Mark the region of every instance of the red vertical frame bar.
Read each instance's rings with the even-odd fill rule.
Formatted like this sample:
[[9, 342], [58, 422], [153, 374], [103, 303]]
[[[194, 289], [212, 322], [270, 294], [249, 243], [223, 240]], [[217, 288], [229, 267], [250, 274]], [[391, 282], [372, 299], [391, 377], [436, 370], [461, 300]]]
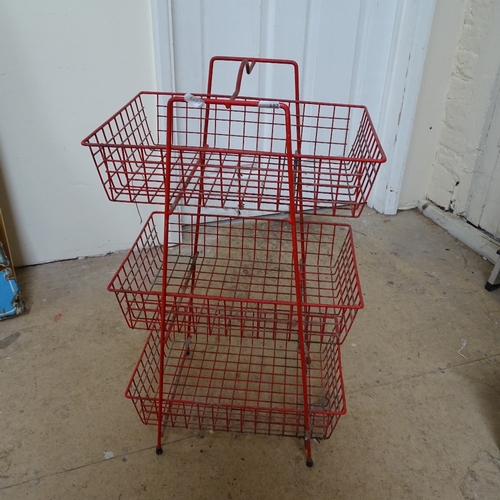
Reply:
[[[301, 370], [301, 375], [303, 398], [304, 422], [306, 458], [306, 463], [308, 467], [312, 467], [311, 436], [307, 374], [307, 365], [306, 344], [304, 336], [303, 321], [302, 296], [302, 275], [301, 264], [299, 260], [299, 255], [296, 214], [296, 210], [294, 200], [296, 195], [295, 190], [293, 171], [293, 156], [292, 151], [291, 128], [290, 110], [286, 104], [280, 103], [280, 108], [285, 112], [286, 136], [286, 150], [288, 169], [289, 195], [291, 199], [289, 215], [289, 221], [291, 225], [292, 241], [292, 255], [294, 272], [295, 290], [297, 309], [298, 333], [300, 350]], [[298, 217], [302, 217], [301, 213]]]

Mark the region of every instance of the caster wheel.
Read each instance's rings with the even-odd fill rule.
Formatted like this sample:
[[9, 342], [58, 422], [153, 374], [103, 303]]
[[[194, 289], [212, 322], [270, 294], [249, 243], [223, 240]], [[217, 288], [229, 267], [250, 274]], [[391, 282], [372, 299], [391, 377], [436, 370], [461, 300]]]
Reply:
[[312, 459], [308, 459], [306, 462], [306, 466], [309, 468], [312, 468], [313, 466], [313, 461]]
[[156, 454], [158, 455], [162, 455], [163, 451], [161, 447], [160, 448], [156, 448]]

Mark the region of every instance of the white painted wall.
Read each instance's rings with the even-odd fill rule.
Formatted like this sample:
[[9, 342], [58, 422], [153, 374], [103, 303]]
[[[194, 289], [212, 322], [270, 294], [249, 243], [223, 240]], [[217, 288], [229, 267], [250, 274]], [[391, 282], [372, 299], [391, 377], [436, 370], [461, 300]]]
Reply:
[[155, 88], [150, 5], [148, 1], [128, 0], [14, 0], [0, 0], [0, 206], [4, 212], [16, 266], [101, 253], [129, 247], [141, 225], [135, 206], [108, 202], [100, 185], [89, 154], [80, 144], [81, 140], [140, 90]]
[[459, 42], [454, 56], [453, 69], [448, 89], [442, 128], [430, 185], [428, 197], [438, 205], [446, 208], [458, 214], [463, 214], [466, 209], [484, 124], [490, 101], [495, 79], [500, 63], [500, 4], [493, 0], [469, 0], [466, 10]]
[[[236, 2], [229, 0], [153, 0], [155, 24], [159, 87], [165, 90], [193, 91], [205, 87], [209, 58], [216, 54], [284, 58], [297, 60], [301, 73], [301, 95], [303, 99], [320, 101], [361, 103], [368, 107], [389, 160], [382, 166], [369, 203], [382, 213], [395, 214], [397, 209], [424, 62], [434, 9], [434, 1], [396, 0], [377, 2], [370, 0], [356, 0], [345, 2], [338, 0], [240, 0]], [[259, 75], [259, 85], [249, 93], [271, 97], [290, 96], [290, 89], [285, 79], [276, 74]], [[227, 75], [225, 86], [217, 86], [219, 92], [232, 93], [234, 78]]]
[[[391, 52], [386, 70], [386, 79], [383, 96], [381, 100], [381, 115], [378, 135], [382, 138], [388, 160], [387, 164], [379, 173], [371, 198], [371, 205], [381, 213], [392, 215], [397, 213], [407, 161], [417, 104], [434, 12], [434, 0], [423, 2], [404, 0], [397, 3], [396, 15], [392, 28]], [[385, 2], [377, 3], [379, 9]]]
[[481, 228], [500, 240], [500, 66], [499, 66], [490, 104], [485, 120], [478, 154], [465, 216], [468, 221], [475, 226]]
[[444, 122], [443, 119], [447, 94], [453, 67], [454, 56], [461, 33], [464, 20], [465, 10], [468, 0], [437, 0], [425, 63], [407, 160], [399, 202], [399, 209], [412, 208], [417, 206], [418, 201], [427, 197], [437, 150]]
[[[412, 54], [413, 33], [421, 20], [432, 15], [434, 1], [396, 0], [375, 3], [370, 0], [358, 0], [346, 3], [327, 0], [248, 0], [240, 2], [216, 0], [207, 3], [196, 0], [152, 0], [153, 7], [165, 14], [166, 37], [153, 34], [150, 2], [145, 0], [45, 0], [0, 0], [0, 206], [5, 214], [16, 264], [22, 265], [103, 253], [128, 248], [142, 225], [135, 206], [107, 202], [88, 152], [79, 144], [83, 138], [139, 91], [156, 88], [153, 40], [168, 47], [156, 69], [170, 88], [193, 91], [204, 89], [209, 56], [216, 54], [252, 54], [297, 59], [301, 65], [303, 97], [316, 100], [361, 102], [368, 105], [385, 144], [390, 142], [389, 159], [382, 173], [383, 182], [374, 203], [377, 208], [386, 210], [392, 182], [400, 183], [407, 147], [401, 133], [396, 139], [395, 126], [402, 118], [406, 124], [413, 122], [414, 110], [404, 104], [408, 74], [418, 75], [418, 64], [411, 69], [416, 59], [403, 54]], [[270, 79], [263, 79], [264, 91], [276, 92]], [[391, 193], [392, 211], [397, 205], [397, 194]], [[149, 212], [143, 205], [140, 209], [144, 217]]]
[[494, 0], [439, 0], [437, 4], [431, 35], [405, 176], [399, 206], [405, 208], [416, 206], [419, 199], [428, 198], [439, 206], [461, 216], [466, 216], [474, 175], [478, 170], [483, 138], [488, 125], [485, 121], [491, 104], [492, 94], [500, 65], [500, 3]]
[[[334, 102], [362, 102], [368, 106], [377, 125], [381, 114], [384, 86], [387, 76], [395, 18], [398, 11], [398, 0], [391, 0], [375, 6], [370, 0], [353, 0], [349, 2], [326, 0], [240, 0], [236, 3], [232, 0], [152, 0], [157, 18], [157, 38], [159, 86], [162, 90], [199, 91], [206, 88], [209, 59], [214, 55], [254, 56], [293, 59], [298, 62], [301, 76], [301, 99]], [[268, 74], [259, 76], [259, 86], [251, 89], [259, 95], [278, 97], [293, 97], [289, 78]], [[217, 83], [214, 92], [233, 93], [236, 68], [230, 68]]]

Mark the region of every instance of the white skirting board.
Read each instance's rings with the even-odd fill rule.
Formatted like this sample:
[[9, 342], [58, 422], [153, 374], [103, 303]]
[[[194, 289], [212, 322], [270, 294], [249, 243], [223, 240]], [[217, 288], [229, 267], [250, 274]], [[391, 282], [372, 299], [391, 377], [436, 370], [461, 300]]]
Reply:
[[419, 200], [418, 207], [423, 214], [470, 248], [493, 264], [497, 264], [499, 257], [496, 252], [500, 249], [500, 243], [474, 227], [455, 215], [445, 212], [428, 200]]

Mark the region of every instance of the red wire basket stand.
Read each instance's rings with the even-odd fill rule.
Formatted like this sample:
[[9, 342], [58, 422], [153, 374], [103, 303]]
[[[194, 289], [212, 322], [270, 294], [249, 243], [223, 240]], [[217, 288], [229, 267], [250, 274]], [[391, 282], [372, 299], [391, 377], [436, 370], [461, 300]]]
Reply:
[[[157, 453], [162, 454], [162, 437], [167, 427], [176, 427], [298, 437], [304, 438], [307, 466], [312, 466], [311, 439], [327, 439], [346, 410], [340, 348], [363, 304], [350, 225], [333, 222], [331, 216], [358, 217], [363, 209], [385, 155], [365, 106], [300, 101], [298, 66], [294, 61], [256, 58], [214, 57], [210, 63], [207, 94], [141, 92], [82, 142], [90, 151], [107, 196], [113, 201], [161, 205], [162, 210], [151, 215], [107, 288], [115, 293], [128, 326], [150, 332], [125, 393], [132, 400], [142, 422], [157, 426]], [[239, 96], [244, 71], [250, 73], [256, 64], [291, 68], [296, 93], [291, 100]], [[235, 90], [231, 96], [211, 93], [216, 64], [239, 64]]]

